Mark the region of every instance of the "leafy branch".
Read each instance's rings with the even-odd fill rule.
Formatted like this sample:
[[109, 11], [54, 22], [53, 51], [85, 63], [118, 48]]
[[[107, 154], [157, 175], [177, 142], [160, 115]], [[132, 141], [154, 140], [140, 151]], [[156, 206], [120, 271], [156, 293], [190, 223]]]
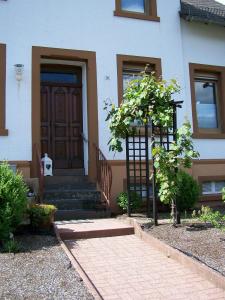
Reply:
[[[142, 125], [148, 124], [150, 120], [154, 126], [171, 129], [173, 125], [173, 95], [181, 90], [176, 80], [172, 80], [168, 83], [163, 80], [157, 80], [153, 73], [149, 75], [143, 72], [142, 78], [131, 81], [123, 96], [123, 103], [118, 107], [111, 103], [106, 103], [105, 108], [108, 113], [106, 120], [109, 122], [109, 128], [111, 132], [111, 138], [109, 142], [110, 151], [123, 151], [122, 145], [122, 141], [126, 136], [134, 133], [135, 127], [131, 126], [134, 121]], [[185, 121], [182, 127], [177, 130], [176, 135], [176, 141], [173, 142], [169, 153], [163, 146], [158, 145], [152, 149], [152, 156], [154, 159], [154, 166], [156, 170], [156, 180], [159, 185], [159, 195], [160, 199], [163, 203], [170, 204], [175, 202], [177, 190], [177, 170], [182, 167], [187, 168], [191, 167], [193, 158], [198, 158], [199, 154], [194, 149], [191, 137], [191, 126], [189, 122]]]

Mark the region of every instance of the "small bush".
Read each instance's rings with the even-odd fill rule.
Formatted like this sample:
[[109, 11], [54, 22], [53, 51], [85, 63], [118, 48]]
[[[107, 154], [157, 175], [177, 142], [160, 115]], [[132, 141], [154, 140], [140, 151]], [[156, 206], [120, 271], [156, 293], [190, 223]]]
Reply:
[[4, 164], [0, 164], [0, 241], [6, 241], [10, 239], [10, 233], [13, 233], [21, 222], [23, 218], [25, 212], [27, 208], [27, 200], [26, 196], [27, 192], [27, 188], [25, 184], [21, 175], [19, 174], [14, 174], [7, 163], [2, 163]]
[[213, 211], [213, 209], [207, 206], [202, 206], [200, 211], [198, 213], [198, 217], [200, 221], [205, 223], [205, 224], [209, 223], [210, 224], [214, 227], [218, 229], [225, 230], [225, 215], [222, 214], [218, 211]]
[[[118, 195], [117, 200], [118, 206], [124, 210], [124, 211], [128, 209], [128, 193], [126, 192], [122, 192]], [[137, 193], [133, 192], [131, 192], [131, 197], [130, 202], [131, 210], [134, 211], [139, 208], [140, 208], [141, 204], [141, 198]]]
[[176, 196], [178, 210], [182, 212], [183, 211], [188, 210], [194, 207], [198, 200], [200, 195], [200, 188], [198, 182], [190, 175], [185, 172], [180, 170], [178, 173], [177, 190], [177, 198]]
[[37, 229], [43, 227], [48, 227], [52, 224], [53, 220], [54, 213], [55, 213], [57, 209], [56, 208], [54, 205], [42, 204], [34, 204], [29, 208], [29, 212], [31, 221], [31, 225], [33, 229]]
[[16, 241], [13, 239], [9, 239], [11, 240], [8, 240], [3, 243], [3, 247], [2, 252], [9, 253], [16, 253], [20, 252], [21, 248], [20, 244]]

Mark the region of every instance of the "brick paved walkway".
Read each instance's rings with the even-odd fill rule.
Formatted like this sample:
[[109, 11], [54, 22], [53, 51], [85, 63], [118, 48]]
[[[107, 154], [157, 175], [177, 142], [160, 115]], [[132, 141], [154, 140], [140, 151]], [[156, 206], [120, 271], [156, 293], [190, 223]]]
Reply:
[[141, 299], [161, 299], [165, 300], [186, 299], [208, 300], [209, 299], [225, 300], [225, 291], [216, 287], [211, 283], [203, 279], [197, 274], [193, 272], [171, 259], [167, 257], [144, 242], [134, 235], [100, 238], [94, 238], [85, 240], [69, 241], [65, 241], [68, 247], [98, 290], [104, 299], [123, 299], [127, 300], [132, 299], [138, 300]]

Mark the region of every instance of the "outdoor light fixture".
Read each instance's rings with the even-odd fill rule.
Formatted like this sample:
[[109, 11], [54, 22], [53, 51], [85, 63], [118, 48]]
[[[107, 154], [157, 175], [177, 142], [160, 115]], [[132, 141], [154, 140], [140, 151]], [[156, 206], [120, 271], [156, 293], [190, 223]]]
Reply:
[[16, 64], [14, 65], [15, 69], [16, 79], [19, 83], [22, 79], [23, 75], [24, 65], [22, 64]]

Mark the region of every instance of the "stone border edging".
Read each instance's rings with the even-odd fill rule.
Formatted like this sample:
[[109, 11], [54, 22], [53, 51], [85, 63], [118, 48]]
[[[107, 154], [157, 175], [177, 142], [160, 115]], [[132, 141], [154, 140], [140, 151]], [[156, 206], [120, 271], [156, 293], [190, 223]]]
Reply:
[[168, 245], [156, 238], [142, 230], [142, 229], [139, 223], [135, 220], [131, 218], [127, 218], [126, 220], [129, 224], [134, 226], [135, 234], [137, 236], [141, 239], [149, 244], [158, 250], [163, 253], [169, 258], [171, 258], [180, 263], [194, 272], [195, 272], [205, 279], [213, 283], [217, 287], [225, 290], [225, 277], [215, 271], [209, 267], [202, 263], [190, 257], [189, 257], [180, 251]]
[[64, 242], [61, 238], [57, 229], [54, 223], [54, 229], [58, 242], [59, 240], [60, 245], [68, 257], [72, 265], [82, 279], [88, 290], [94, 298], [94, 299], [99, 300], [103, 300], [102, 296], [99, 293], [97, 289], [91, 280], [78, 262], [71, 252], [67, 247]]

